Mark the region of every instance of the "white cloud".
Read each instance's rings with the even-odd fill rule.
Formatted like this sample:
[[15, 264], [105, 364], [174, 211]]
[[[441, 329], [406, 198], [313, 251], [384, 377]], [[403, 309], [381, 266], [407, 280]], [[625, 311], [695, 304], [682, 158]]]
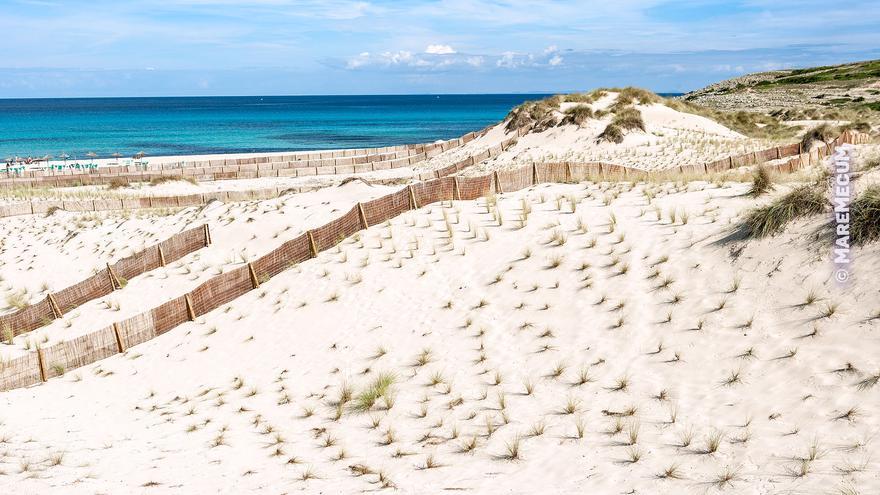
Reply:
[[384, 52], [380, 55], [383, 62], [389, 65], [396, 65], [409, 63], [413, 61], [413, 55], [410, 51], [400, 50], [402, 51], [390, 52]]
[[365, 65], [369, 64], [370, 60], [370, 52], [363, 52], [358, 55], [349, 59], [346, 64], [347, 69], [355, 69]]
[[429, 54], [440, 55], [444, 55], [455, 54], [456, 52], [450, 45], [434, 44], [429, 44], [425, 50], [425, 53]]
[[501, 56], [496, 62], [496, 67], [510, 68], [514, 68], [518, 66], [519, 62], [517, 58], [517, 54], [514, 52], [504, 52]]
[[414, 53], [406, 50], [388, 51], [377, 54], [366, 52], [348, 58], [345, 63], [347, 69], [355, 69], [371, 67], [376, 68], [403, 69], [410, 68], [422, 70], [441, 70], [455, 67], [472, 70], [489, 66], [510, 70], [532, 68], [562, 66], [565, 59], [555, 46], [535, 53], [507, 51], [499, 55], [485, 54], [466, 54], [457, 52], [447, 45], [430, 45], [424, 53]]

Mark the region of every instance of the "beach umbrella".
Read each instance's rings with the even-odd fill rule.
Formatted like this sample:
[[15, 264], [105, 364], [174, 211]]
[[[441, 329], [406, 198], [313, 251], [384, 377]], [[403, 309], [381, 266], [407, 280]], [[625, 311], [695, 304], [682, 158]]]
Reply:
[[95, 153], [90, 151], [85, 155], [88, 157], [93, 161], [98, 155]]
[[113, 156], [116, 160], [116, 164], [118, 164], [118, 159], [123, 156], [122, 154], [118, 152], [114, 152], [111, 156]]
[[140, 151], [134, 155], [134, 158], [139, 160], [143, 158], [147, 153], [143, 151]]
[[63, 160], [65, 165], [66, 165], [67, 159], [71, 156], [65, 153], [62, 153], [62, 154], [58, 156]]

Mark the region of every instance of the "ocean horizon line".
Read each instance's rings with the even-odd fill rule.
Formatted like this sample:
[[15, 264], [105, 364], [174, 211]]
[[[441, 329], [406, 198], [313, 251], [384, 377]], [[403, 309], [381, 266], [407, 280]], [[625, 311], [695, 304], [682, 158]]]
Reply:
[[[333, 97], [406, 97], [411, 96], [415, 97], [422, 96], [492, 96], [515, 95], [525, 95], [546, 96], [556, 94], [567, 94], [581, 92], [586, 90], [563, 90], [561, 91], [539, 91], [505, 92], [467, 93], [462, 92], [440, 93], [367, 93], [363, 94], [349, 93], [327, 94], [238, 94], [212, 95], [167, 95], [133, 96], [63, 96], [14, 97], [0, 96], [0, 101], [31, 100], [89, 100], [112, 99], [153, 99], [166, 98], [170, 99], [191, 98], [250, 98], [254, 97], [265, 98]], [[687, 93], [679, 92], [655, 92], [662, 96], [681, 96]]]

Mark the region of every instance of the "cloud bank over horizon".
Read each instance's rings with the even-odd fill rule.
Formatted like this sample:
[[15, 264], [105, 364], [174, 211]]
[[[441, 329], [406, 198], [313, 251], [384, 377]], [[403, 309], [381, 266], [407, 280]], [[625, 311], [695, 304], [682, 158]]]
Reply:
[[880, 9], [866, 0], [830, 8], [826, 2], [781, 0], [691, 1], [635, 0], [586, 5], [581, 2], [528, 2], [521, 0], [356, 1], [352, 0], [152, 0], [110, 1], [10, 0], [0, 5], [0, 27], [7, 35], [0, 65], [0, 97], [215, 95], [272, 94], [373, 94], [549, 92], [587, 89], [598, 86], [639, 85], [661, 92], [682, 92], [748, 72], [880, 58]]

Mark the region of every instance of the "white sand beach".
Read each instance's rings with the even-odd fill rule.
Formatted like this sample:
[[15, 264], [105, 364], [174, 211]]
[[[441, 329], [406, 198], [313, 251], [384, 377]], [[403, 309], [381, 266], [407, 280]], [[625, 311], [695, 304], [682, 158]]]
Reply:
[[[878, 366], [876, 267], [880, 265], [876, 244], [854, 252], [860, 269], [847, 287], [838, 287], [811, 233], [821, 219], [795, 223], [783, 234], [760, 241], [721, 242], [753, 202], [744, 184], [687, 183], [594, 183], [539, 186], [487, 200], [453, 202], [425, 207], [371, 228], [312, 260], [298, 265], [227, 306], [132, 349], [39, 386], [0, 393], [0, 486], [18, 493], [237, 493], [398, 491], [404, 493], [439, 493], [451, 490], [478, 493], [826, 493], [848, 485], [867, 493], [880, 489], [874, 433], [879, 425], [872, 407]], [[355, 184], [254, 204], [218, 205], [156, 217], [108, 217], [81, 223], [61, 254], [70, 266], [69, 280], [88, 274], [89, 261], [122, 255], [122, 247], [100, 240], [119, 228], [144, 245], [201, 221], [212, 224], [214, 244], [159, 272], [137, 278], [107, 301], [96, 301], [26, 338], [36, 342], [98, 326], [184, 291], [212, 272], [232, 266], [387, 189]], [[9, 289], [59, 277], [47, 252], [25, 250], [7, 237], [5, 254], [17, 252], [19, 269], [2, 274]], [[40, 219], [18, 242], [57, 244], [74, 214]], [[380, 376], [391, 376], [388, 391], [363, 410], [361, 393]], [[796, 186], [783, 182], [764, 203]]]
[[[880, 390], [878, 270], [880, 255], [876, 241], [854, 248], [852, 276], [845, 285], [836, 282], [824, 213], [795, 219], [771, 236], [743, 239], [743, 224], [758, 207], [778, 203], [802, 186], [821, 188], [828, 159], [795, 172], [772, 174], [773, 186], [758, 198], [751, 196], [750, 168], [675, 181], [665, 177], [542, 183], [517, 191], [423, 205], [340, 240], [339, 244], [270, 278], [252, 280], [258, 287], [161, 335], [85, 366], [69, 370], [53, 362], [39, 364], [51, 372], [44, 383], [0, 392], [0, 487], [7, 493], [448, 493], [597, 493], [706, 494], [874, 493], [880, 490], [875, 403]], [[320, 189], [263, 200], [208, 203], [204, 206], [80, 213], [62, 210], [0, 219], [0, 291], [7, 315], [184, 230], [208, 224], [211, 243], [169, 264], [125, 281], [124, 286], [0, 344], [0, 369], [14, 360], [131, 318], [233, 270], [374, 199], [414, 184], [417, 176], [480, 153], [511, 137], [503, 122], [481, 137], [407, 169], [301, 178], [268, 178], [76, 187], [33, 192], [33, 197], [157, 196], [310, 184]], [[464, 177], [512, 169], [530, 161], [618, 161], [635, 169], [662, 169], [761, 149], [775, 143], [747, 138], [709, 119], [652, 103], [638, 106], [646, 131], [628, 131], [620, 144], [596, 141], [612, 117], [526, 133], [501, 153], [458, 172]], [[877, 144], [861, 144], [857, 149], [857, 192], [880, 183]], [[597, 101], [598, 110], [611, 104], [612, 94]], [[11, 204], [32, 196], [17, 194], [4, 199]], [[676, 151], [671, 143], [684, 143], [693, 153]]]

